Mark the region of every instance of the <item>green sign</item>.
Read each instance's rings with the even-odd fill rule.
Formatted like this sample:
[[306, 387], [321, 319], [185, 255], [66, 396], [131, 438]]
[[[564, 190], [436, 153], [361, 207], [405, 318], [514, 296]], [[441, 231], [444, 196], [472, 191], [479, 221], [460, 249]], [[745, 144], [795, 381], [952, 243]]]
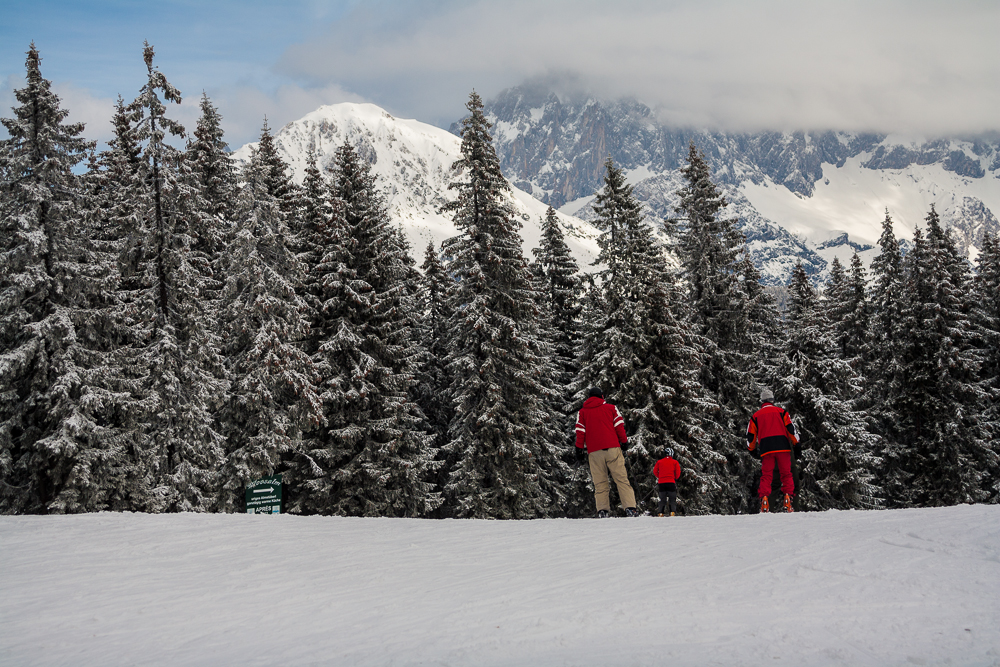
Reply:
[[257, 479], [246, 486], [246, 514], [281, 514], [282, 482], [281, 475]]

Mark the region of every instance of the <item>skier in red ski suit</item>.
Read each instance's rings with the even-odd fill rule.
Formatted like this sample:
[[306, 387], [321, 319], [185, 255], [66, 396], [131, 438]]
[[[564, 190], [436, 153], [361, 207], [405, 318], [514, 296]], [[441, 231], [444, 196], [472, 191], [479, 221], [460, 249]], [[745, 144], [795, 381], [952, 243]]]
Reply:
[[628, 516], [638, 516], [634, 492], [628, 480], [621, 445], [627, 444], [624, 421], [615, 406], [604, 401], [602, 389], [595, 387], [590, 390], [587, 398], [578, 414], [576, 426], [576, 446], [581, 456], [585, 450], [588, 455], [589, 465], [594, 485], [597, 516], [602, 518], [610, 516], [610, 488], [609, 475], [615, 481], [623, 507]]
[[658, 483], [658, 516], [664, 516], [669, 501], [670, 516], [676, 516], [676, 482], [681, 473], [680, 464], [673, 458], [674, 450], [670, 447], [664, 447], [664, 456], [655, 465], [653, 471]]
[[771, 491], [774, 467], [777, 465], [781, 480], [781, 488], [784, 495], [783, 509], [788, 512], [792, 511], [791, 499], [794, 494], [794, 482], [791, 470], [791, 450], [798, 445], [794, 426], [787, 411], [773, 404], [774, 396], [769, 389], [763, 388], [760, 395], [762, 406], [751, 418], [747, 432], [748, 448], [752, 455], [761, 459], [761, 478], [758, 491], [761, 512], [769, 512], [768, 497]]

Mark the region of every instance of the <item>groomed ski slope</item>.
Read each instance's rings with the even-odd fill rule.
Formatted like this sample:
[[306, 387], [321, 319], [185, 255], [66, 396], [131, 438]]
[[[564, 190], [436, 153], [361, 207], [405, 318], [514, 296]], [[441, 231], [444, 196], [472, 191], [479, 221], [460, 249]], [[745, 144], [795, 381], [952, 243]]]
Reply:
[[593, 520], [497, 521], [358, 519], [284, 516], [99, 514], [61, 517], [0, 517], [0, 662], [4, 665], [519, 665], [773, 665], [1000, 665], [1000, 506], [961, 506], [921, 510]]

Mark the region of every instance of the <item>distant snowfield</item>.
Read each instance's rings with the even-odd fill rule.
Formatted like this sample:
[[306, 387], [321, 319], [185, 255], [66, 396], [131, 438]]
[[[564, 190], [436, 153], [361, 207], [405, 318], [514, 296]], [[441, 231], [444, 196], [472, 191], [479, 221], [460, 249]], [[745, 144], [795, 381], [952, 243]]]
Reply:
[[815, 243], [821, 243], [846, 232], [852, 241], [875, 246], [881, 234], [881, 227], [887, 208], [894, 222], [894, 230], [898, 238], [912, 239], [915, 227], [925, 228], [925, 218], [933, 203], [940, 214], [960, 207], [965, 197], [977, 198], [993, 211], [1000, 210], [1000, 179], [991, 173], [980, 179], [967, 178], [945, 170], [941, 165], [915, 165], [899, 170], [872, 170], [861, 166], [868, 156], [863, 155], [847, 160], [842, 168], [828, 163], [823, 165], [824, 178], [816, 182], [813, 197], [804, 197], [770, 181], [760, 185], [747, 181], [739, 187], [762, 216], [777, 222], [791, 233]]
[[1000, 506], [961, 506], [921, 510], [595, 520], [494, 521], [361, 519], [286, 516], [97, 514], [60, 517], [0, 517], [0, 663], [7, 665], [528, 665], [1000, 665]]

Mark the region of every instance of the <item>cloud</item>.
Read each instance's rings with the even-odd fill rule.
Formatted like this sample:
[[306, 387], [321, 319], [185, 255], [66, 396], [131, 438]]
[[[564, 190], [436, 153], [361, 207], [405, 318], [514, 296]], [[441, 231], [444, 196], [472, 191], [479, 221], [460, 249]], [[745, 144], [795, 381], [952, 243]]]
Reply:
[[557, 81], [604, 96], [632, 95], [655, 107], [664, 120], [676, 124], [729, 129], [814, 129], [873, 130], [932, 134], [967, 133], [999, 129], [996, 109], [1000, 107], [1000, 44], [994, 29], [1000, 22], [1000, 3], [969, 1], [938, 3], [927, 0], [846, 1], [832, 2], [709, 0], [698, 2], [665, 2], [658, 0], [621, 0], [614, 2], [547, 0], [412, 2], [363, 3], [321, 35], [287, 49], [277, 71], [313, 86], [340, 85], [387, 107], [391, 112], [445, 125], [461, 116], [468, 92], [474, 88], [486, 97], [531, 78]]
[[[289, 122], [296, 120], [323, 105], [345, 102], [363, 102], [367, 100], [334, 84], [318, 87], [305, 87], [294, 84], [285, 84], [270, 93], [249, 85], [224, 86], [207, 92], [223, 118], [223, 128], [231, 149], [235, 150], [245, 144], [258, 140], [265, 116], [273, 133]], [[200, 95], [186, 98], [184, 105], [192, 104], [197, 108], [200, 103]]]
[[[334, 85], [317, 88], [308, 88], [293, 84], [280, 86], [272, 92], [266, 92], [247, 83], [228, 86], [220, 86], [208, 91], [208, 95], [222, 116], [226, 140], [233, 151], [249, 142], [257, 141], [265, 116], [273, 131], [323, 105], [341, 102], [364, 102], [368, 100]], [[52, 88], [60, 98], [61, 106], [70, 112], [66, 123], [84, 122], [86, 126], [83, 137], [97, 141], [101, 150], [114, 133], [111, 123], [117, 98], [99, 97], [89, 90], [67, 82], [52, 83]], [[184, 94], [182, 105], [168, 104], [166, 114], [183, 125], [189, 137], [196, 126], [200, 114], [201, 94]], [[13, 91], [26, 85], [22, 76], [11, 75], [0, 82], [0, 117], [12, 117], [11, 108], [18, 105]], [[6, 129], [0, 126], [0, 137], [7, 137]], [[184, 142], [174, 140], [174, 144], [180, 147]]]
[[103, 143], [109, 140], [113, 135], [111, 120], [114, 114], [116, 99], [95, 96], [88, 90], [66, 82], [52, 84], [52, 89], [60, 97], [61, 107], [69, 111], [67, 122], [73, 123], [80, 122], [86, 123], [83, 137]]

